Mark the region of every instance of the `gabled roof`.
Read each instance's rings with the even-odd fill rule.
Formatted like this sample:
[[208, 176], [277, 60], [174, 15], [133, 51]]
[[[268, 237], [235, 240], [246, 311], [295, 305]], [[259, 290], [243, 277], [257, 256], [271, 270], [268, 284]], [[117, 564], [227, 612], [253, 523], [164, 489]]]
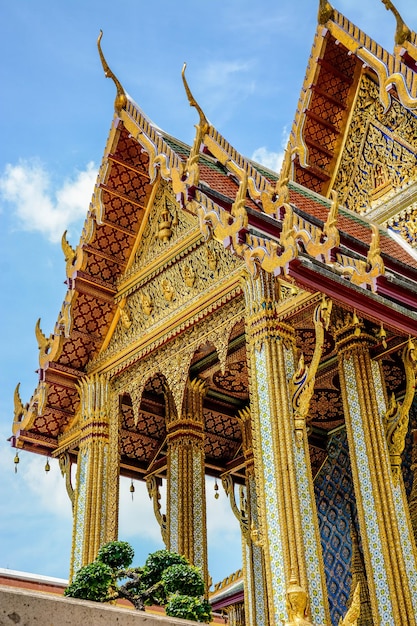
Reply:
[[[314, 185], [290, 182], [291, 162], [288, 153], [280, 176], [244, 157], [228, 143], [206, 119], [184, 81], [191, 105], [197, 109], [200, 119], [194, 144], [189, 147], [157, 128], [127, 95], [107, 66], [106, 74], [113, 78], [117, 87], [116, 110], [81, 239], [75, 251], [63, 238], [68, 290], [53, 333], [47, 338], [37, 326], [40, 382], [29, 404], [24, 406], [16, 390], [13, 434], [19, 445], [46, 454], [57, 449], [59, 435], [65, 430], [70, 433], [79, 400], [77, 386], [94, 360], [107, 346], [121, 315], [119, 285], [122, 278], [129, 271], [141, 242], [145, 213], [150, 209], [159, 178], [168, 181], [177, 197], [180, 207], [193, 215], [202, 236], [220, 241], [229, 251], [243, 259], [248, 270], [256, 275], [260, 268], [297, 284], [308, 291], [326, 293], [337, 301], [402, 334], [415, 334], [417, 323], [417, 260], [411, 250], [391, 238], [387, 232], [339, 205], [336, 196], [330, 200], [314, 192]], [[325, 23], [329, 31], [346, 32], [346, 45], [363, 40], [363, 35], [336, 12]], [[298, 109], [295, 130], [318, 124], [314, 111], [309, 114]], [[335, 77], [348, 85], [354, 80], [357, 52], [346, 66], [346, 74]], [[300, 151], [294, 171], [312, 171], [317, 180], [324, 182], [317, 169], [326, 170], [327, 165], [304, 168]], [[325, 97], [312, 81], [311, 86], [304, 85], [302, 101]], [[328, 72], [330, 84], [336, 74], [326, 56], [314, 71]], [[338, 47], [333, 35], [326, 45], [327, 56]], [[323, 46], [323, 37], [317, 33], [314, 50]], [[309, 155], [313, 153], [320, 141], [312, 140]]]
[[[417, 35], [405, 26], [406, 40], [397, 33], [396, 40], [401, 41], [401, 45], [397, 44], [392, 55], [357, 27], [325, 0], [320, 0], [319, 21], [291, 133], [290, 144], [294, 160], [294, 180], [316, 192], [329, 195], [340, 149], [351, 109], [358, 81], [364, 68], [374, 76], [379, 86], [379, 97], [384, 109], [388, 110], [392, 98], [398, 99], [404, 107], [412, 111], [417, 111]], [[390, 2], [384, 2], [395, 14], [399, 15]]]

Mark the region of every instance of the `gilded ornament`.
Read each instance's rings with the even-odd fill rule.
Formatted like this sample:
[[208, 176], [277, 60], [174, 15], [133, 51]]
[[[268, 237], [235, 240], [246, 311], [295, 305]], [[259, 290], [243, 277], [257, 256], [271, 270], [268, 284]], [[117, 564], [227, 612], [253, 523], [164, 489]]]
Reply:
[[332, 190], [331, 193], [333, 200], [325, 223], [322, 230], [299, 216], [294, 215], [294, 229], [295, 237], [297, 242], [302, 241], [306, 253], [313, 257], [326, 263], [330, 263], [331, 259], [332, 251], [339, 246], [340, 240], [339, 232], [336, 226], [339, 206], [337, 193]]
[[66, 265], [66, 273], [67, 277], [71, 276], [73, 271], [73, 267], [76, 259], [76, 252], [68, 242], [66, 236], [68, 231], [64, 231], [61, 239], [61, 243], [62, 249], [64, 253]]
[[223, 474], [222, 477], [222, 484], [226, 494], [229, 499], [233, 514], [234, 514], [240, 525], [241, 530], [242, 534], [246, 539], [250, 539], [250, 535], [249, 520], [248, 515], [246, 510], [241, 507], [238, 507], [235, 497], [234, 483], [231, 474]]
[[334, 16], [334, 9], [328, 1], [329, 0], [320, 0], [319, 6], [318, 17], [318, 23], [323, 26], [330, 20], [332, 20]]
[[332, 301], [323, 296], [321, 303], [316, 308], [314, 314], [314, 321], [316, 340], [312, 359], [309, 366], [305, 365], [303, 353], [300, 357], [297, 370], [294, 374], [290, 386], [290, 390], [294, 415], [294, 424], [296, 443], [300, 448], [303, 443], [306, 423], [311, 401], [314, 391], [315, 378], [322, 354], [325, 337], [325, 331], [329, 326], [332, 308]]
[[369, 286], [373, 292], [377, 292], [377, 279], [385, 274], [385, 268], [383, 260], [380, 253], [380, 235], [378, 226], [371, 223], [372, 235], [371, 243], [368, 252], [366, 261], [352, 257], [339, 253], [336, 256], [337, 263], [334, 266], [341, 274], [349, 279], [351, 283], [359, 286], [365, 288]]
[[[167, 202], [165, 202], [165, 208], [162, 210], [159, 221], [159, 229], [157, 235], [158, 239], [165, 243], [168, 242], [171, 237], [172, 233], [172, 226], [175, 225], [167, 205]], [[178, 223], [178, 221], [175, 222]]]
[[18, 383], [15, 389], [14, 396], [14, 424], [20, 425], [26, 416], [27, 410], [24, 406], [22, 402], [19, 390], [20, 388], [20, 383]]
[[361, 587], [360, 582], [358, 582], [355, 588], [351, 604], [348, 610], [343, 618], [340, 617], [339, 626], [357, 626], [361, 611], [361, 593], [360, 595]]
[[182, 273], [184, 281], [188, 288], [189, 287], [193, 287], [195, 282], [196, 276], [192, 266], [187, 264], [188, 265], [184, 265]]
[[395, 40], [396, 45], [400, 46], [404, 44], [406, 41], [410, 41], [411, 37], [411, 31], [405, 23], [402, 18], [399, 12], [390, 0], [382, 0], [383, 3], [388, 11], [391, 11], [395, 17], [397, 25], [396, 27]]
[[148, 491], [149, 496], [153, 504], [153, 507], [155, 518], [160, 526], [162, 538], [166, 547], [168, 548], [168, 537], [167, 520], [166, 515], [161, 513], [161, 506], [160, 502], [161, 498], [158, 479], [156, 476], [154, 475], [146, 477], [146, 483]]
[[100, 30], [99, 36], [97, 40], [97, 44], [100, 57], [103, 69], [106, 77], [112, 79], [117, 89], [117, 93], [114, 106], [116, 111], [118, 113], [126, 106], [127, 102], [127, 97], [123, 88], [120, 82], [111, 70], [106, 61], [101, 48], [101, 40], [104, 33]]
[[74, 489], [72, 485], [71, 476], [71, 469], [72, 465], [69, 453], [62, 453], [59, 457], [59, 465], [62, 476], [65, 478], [65, 482], [67, 493], [72, 505], [72, 509], [74, 510], [75, 500], [75, 493]]
[[166, 301], [170, 302], [174, 299], [175, 295], [175, 291], [173, 286], [169, 280], [165, 278], [164, 278], [161, 283], [161, 287], [163, 295]]
[[47, 339], [40, 327], [40, 317], [37, 321], [35, 328], [35, 333], [39, 349], [39, 363], [41, 368], [45, 367], [47, 363], [53, 361], [58, 358], [62, 349], [63, 341], [63, 336], [60, 334], [53, 334]]
[[217, 267], [217, 258], [215, 252], [213, 251], [208, 247], [207, 248], [207, 264], [209, 268], [211, 271], [215, 271]]
[[154, 306], [152, 301], [150, 297], [147, 293], [143, 292], [140, 293], [140, 298], [142, 310], [145, 315], [149, 316], [152, 314]]
[[288, 621], [283, 624], [286, 626], [313, 626], [311, 621], [309, 618], [309, 600], [306, 591], [299, 585], [296, 577], [292, 575], [286, 595], [286, 602], [288, 617]]
[[118, 310], [119, 310], [120, 318], [123, 328], [127, 330], [131, 327], [132, 323], [132, 320], [128, 309], [125, 305], [123, 307], [119, 305]]
[[387, 410], [383, 416], [383, 421], [394, 484], [398, 485], [399, 480], [401, 473], [401, 467], [402, 461], [401, 456], [405, 447], [405, 440], [409, 424], [409, 412], [414, 398], [417, 372], [416, 349], [417, 347], [416, 342], [410, 339], [404, 349], [402, 356], [405, 369], [406, 381], [406, 392], [402, 403], [398, 403], [393, 393]]

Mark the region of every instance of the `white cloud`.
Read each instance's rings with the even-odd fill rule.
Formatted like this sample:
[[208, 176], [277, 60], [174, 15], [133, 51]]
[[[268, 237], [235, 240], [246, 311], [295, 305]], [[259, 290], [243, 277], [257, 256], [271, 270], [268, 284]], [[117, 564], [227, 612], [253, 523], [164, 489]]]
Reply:
[[53, 242], [59, 241], [64, 231], [72, 224], [85, 216], [92, 196], [97, 172], [94, 163], [90, 162], [84, 171], [79, 171], [71, 178], [64, 180], [59, 188], [53, 189], [51, 178], [41, 163], [35, 160], [21, 160], [17, 165], [7, 164], [3, 174], [0, 178], [0, 196], [12, 205], [19, 227], [24, 230], [40, 232]]
[[256, 149], [253, 153], [251, 158], [256, 162], [262, 165], [275, 172], [279, 172], [283, 161], [284, 152], [278, 152], [270, 151], [265, 147], [261, 147]]
[[226, 117], [230, 116], [235, 105], [246, 98], [255, 91], [255, 80], [248, 75], [254, 68], [254, 62], [250, 61], [211, 61], [201, 72], [199, 76], [199, 87], [198, 92], [205, 94], [204, 102], [205, 108], [210, 109], [211, 113], [215, 115], [217, 121], [220, 113]]

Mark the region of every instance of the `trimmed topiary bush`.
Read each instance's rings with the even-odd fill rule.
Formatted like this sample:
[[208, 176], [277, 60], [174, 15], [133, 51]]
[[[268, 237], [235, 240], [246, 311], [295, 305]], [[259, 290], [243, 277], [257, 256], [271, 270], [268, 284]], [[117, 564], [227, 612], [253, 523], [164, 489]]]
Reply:
[[211, 607], [203, 597], [204, 591], [204, 581], [198, 568], [191, 566], [183, 556], [166, 550], [161, 550], [149, 555], [143, 567], [129, 568], [135, 552], [127, 542], [114, 541], [106, 544], [100, 548], [96, 561], [80, 569], [72, 582], [63, 593], [68, 596], [102, 602], [113, 600], [119, 597], [127, 598], [137, 610], [145, 610], [145, 605], [157, 604], [166, 608], [167, 615], [202, 622], [211, 622]]
[[114, 579], [113, 569], [108, 565], [99, 561], [95, 561], [79, 569], [72, 583], [64, 590], [64, 595], [83, 599], [101, 602], [105, 602], [112, 599], [109, 591]]
[[106, 544], [101, 547], [98, 552], [97, 558], [96, 560], [106, 564], [113, 569], [128, 568], [132, 563], [134, 556], [134, 550], [128, 542], [120, 541], [114, 541]]
[[202, 598], [178, 594], [173, 594], [170, 598], [165, 608], [166, 615], [199, 622], [209, 623], [211, 620], [211, 607], [209, 603]]

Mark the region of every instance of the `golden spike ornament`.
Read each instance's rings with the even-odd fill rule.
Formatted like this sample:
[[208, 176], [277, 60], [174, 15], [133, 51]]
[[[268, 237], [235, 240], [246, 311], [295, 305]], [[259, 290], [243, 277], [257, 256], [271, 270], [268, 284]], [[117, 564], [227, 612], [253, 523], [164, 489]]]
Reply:
[[355, 589], [353, 597], [352, 602], [344, 618], [340, 618], [339, 626], [357, 626], [361, 611], [361, 605], [360, 588], [361, 590], [360, 582], [358, 582]]
[[97, 40], [97, 44], [100, 57], [103, 69], [106, 77], [112, 79], [116, 87], [117, 93], [114, 104], [116, 112], [118, 113], [126, 106], [127, 102], [127, 97], [125, 92], [120, 82], [112, 71], [108, 65], [101, 48], [101, 40], [103, 35], [103, 31], [101, 29]]
[[296, 240], [302, 242], [305, 250], [308, 254], [318, 260], [330, 263], [331, 259], [332, 250], [338, 247], [340, 242], [340, 235], [336, 226], [339, 207], [338, 196], [336, 192], [332, 190], [332, 203], [325, 223], [322, 230], [298, 216], [294, 216], [294, 224]]
[[41, 329], [40, 324], [40, 317], [37, 321], [35, 328], [35, 333], [38, 344], [39, 352], [39, 363], [41, 368], [44, 368], [47, 362], [50, 362], [57, 358], [62, 347], [63, 337], [62, 335], [54, 334], [47, 338]]
[[275, 186], [260, 193], [260, 198], [263, 209], [268, 215], [275, 215], [281, 206], [289, 203], [290, 200], [289, 193], [288, 183], [290, 179], [292, 162], [291, 157], [292, 151], [291, 146], [287, 146], [281, 168], [280, 174]]
[[22, 402], [20, 395], [20, 383], [18, 383], [15, 389], [14, 396], [14, 424], [20, 424], [23, 420], [27, 412]]
[[334, 9], [330, 3], [326, 0], [320, 0], [319, 4], [318, 17], [318, 23], [324, 26], [329, 20], [333, 19], [334, 13]]
[[374, 293], [377, 291], [377, 278], [385, 274], [385, 268], [383, 260], [380, 253], [380, 233], [377, 225], [371, 223], [372, 237], [366, 260], [358, 259], [341, 254], [336, 255], [337, 262], [334, 267], [338, 271], [340, 271], [341, 275], [349, 278], [351, 283], [363, 287], [369, 286]]
[[396, 20], [395, 44], [399, 46], [403, 45], [406, 41], [410, 41], [411, 36], [411, 32], [410, 28], [406, 25], [399, 12], [392, 2], [389, 0], [381, 0], [387, 10], [392, 12]]

